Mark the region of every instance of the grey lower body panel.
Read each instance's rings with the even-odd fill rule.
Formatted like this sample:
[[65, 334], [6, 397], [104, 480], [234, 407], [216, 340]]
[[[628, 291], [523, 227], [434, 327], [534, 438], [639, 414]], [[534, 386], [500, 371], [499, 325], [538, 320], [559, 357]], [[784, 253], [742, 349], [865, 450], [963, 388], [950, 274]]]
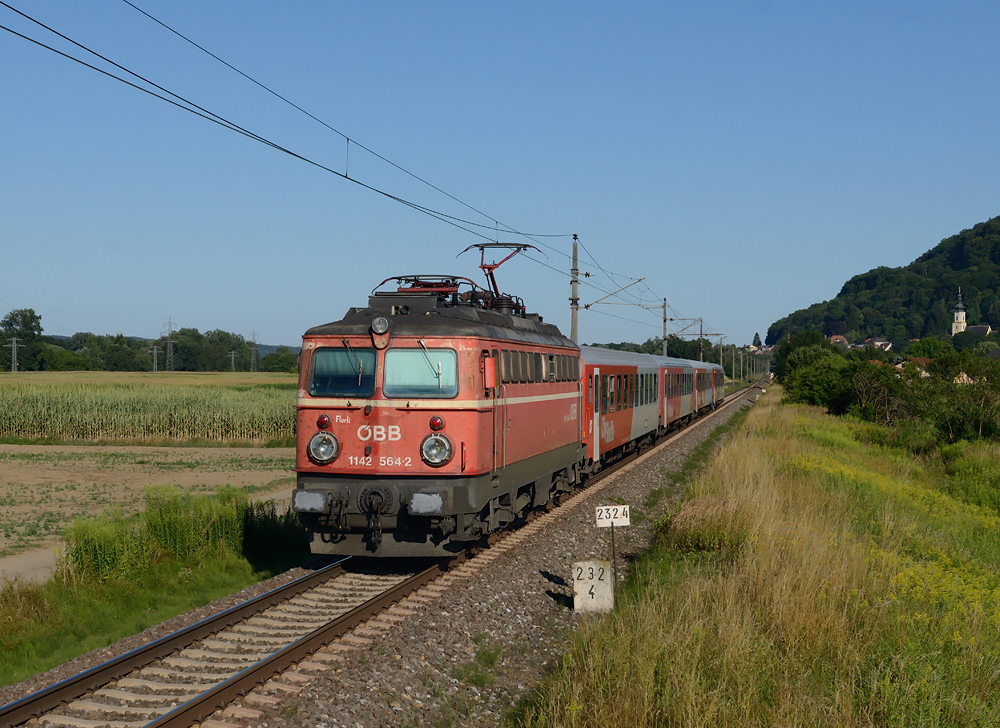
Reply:
[[460, 552], [473, 542], [505, 525], [528, 508], [544, 504], [554, 490], [567, 489], [577, 476], [577, 465], [585, 455], [580, 445], [573, 443], [544, 454], [510, 464], [493, 476], [397, 478], [329, 475], [299, 473], [292, 505], [309, 532], [312, 553], [322, 554], [401, 557], [446, 556]]

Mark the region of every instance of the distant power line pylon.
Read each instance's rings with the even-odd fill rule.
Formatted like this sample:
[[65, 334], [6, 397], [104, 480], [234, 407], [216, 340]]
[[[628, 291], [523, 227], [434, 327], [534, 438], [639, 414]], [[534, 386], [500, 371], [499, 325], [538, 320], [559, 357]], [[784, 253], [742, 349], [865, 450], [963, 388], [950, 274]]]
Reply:
[[175, 325], [168, 315], [168, 321], [163, 325], [166, 327], [165, 331], [161, 332], [161, 336], [165, 334], [167, 337], [166, 360], [165, 371], [174, 371], [173, 351], [173, 344], [172, 335]]
[[19, 342], [18, 338], [12, 337], [4, 347], [11, 348], [12, 352], [11, 373], [18, 373], [17, 349], [21, 348], [26, 348], [27, 345]]
[[251, 373], [256, 373], [258, 370], [257, 364], [259, 353], [259, 349], [257, 344], [255, 330], [253, 330], [250, 341], [250, 356], [251, 360], [250, 365], [250, 369]]
[[234, 350], [229, 352], [229, 353], [231, 360], [231, 367], [233, 372], [235, 372], [235, 361], [236, 351]]
[[144, 351], [148, 352], [152, 352], [154, 361], [153, 362], [153, 371], [155, 374], [158, 370], [158, 352], [162, 350], [159, 346], [155, 345], [144, 350]]

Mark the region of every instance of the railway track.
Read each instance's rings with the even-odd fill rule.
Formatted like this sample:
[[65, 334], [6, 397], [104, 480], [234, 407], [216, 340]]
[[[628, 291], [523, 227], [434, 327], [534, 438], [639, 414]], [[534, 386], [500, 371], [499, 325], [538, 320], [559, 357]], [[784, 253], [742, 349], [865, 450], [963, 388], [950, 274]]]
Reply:
[[[490, 538], [489, 548], [449, 572], [458, 560], [442, 561], [412, 573], [365, 573], [350, 570], [351, 559], [345, 559], [66, 680], [0, 708], [0, 728], [10, 728], [24, 724], [65, 728], [189, 728], [244, 695], [244, 702], [276, 703], [330, 667], [328, 663], [338, 659], [338, 650], [351, 650], [401, 621], [428, 601], [428, 596], [414, 593], [438, 579], [437, 591], [472, 574], [540, 530], [579, 501], [590, 497], [611, 483], [611, 476], [712, 418], [755, 387], [749, 387], [731, 393], [716, 410], [667, 435], [648, 450], [629, 455], [596, 474], [583, 489], [562, 498], [561, 507], [538, 514], [519, 529]], [[239, 718], [242, 709], [229, 709]]]
[[[329, 668], [315, 657], [317, 650], [339, 638], [351, 639], [349, 632], [441, 574], [447, 566], [439, 564], [411, 573], [355, 573], [346, 568], [346, 559], [117, 658], [0, 709], [0, 726], [9, 727], [29, 723], [77, 728], [138, 728], [142, 726], [189, 726], [259, 685], [267, 685], [272, 678], [298, 663], [300, 669], [315, 672]], [[405, 617], [405, 600], [396, 613], [381, 616], [382, 629]], [[287, 682], [270, 684], [270, 693], [294, 692]], [[337, 650], [325, 653], [328, 662]], [[368, 630], [380, 629], [373, 621]], [[314, 654], [314, 661], [304, 660]]]

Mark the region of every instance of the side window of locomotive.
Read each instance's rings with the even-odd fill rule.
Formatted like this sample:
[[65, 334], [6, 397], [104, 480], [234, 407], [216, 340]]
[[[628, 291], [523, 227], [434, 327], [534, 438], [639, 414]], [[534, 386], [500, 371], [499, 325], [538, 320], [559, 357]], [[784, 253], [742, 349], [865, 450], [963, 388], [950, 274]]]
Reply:
[[310, 395], [316, 397], [371, 397], [375, 390], [375, 382], [376, 354], [374, 349], [319, 348], [313, 353], [309, 386]]
[[543, 372], [542, 355], [536, 352], [532, 354], [534, 369], [534, 376], [533, 381], [540, 384], [543, 380]]
[[555, 356], [550, 354], [551, 355], [547, 355], [547, 360], [546, 377], [548, 381], [553, 382], [555, 381]]
[[511, 368], [510, 381], [513, 383], [518, 383], [523, 381], [521, 371], [522, 353], [516, 350], [511, 350], [510, 355]]
[[511, 362], [510, 351], [506, 350], [500, 350], [500, 359], [501, 379], [502, 383], [509, 383], [511, 380]]
[[387, 397], [454, 398], [458, 393], [458, 362], [457, 353], [450, 349], [432, 349], [420, 347], [413, 349], [391, 349], [386, 353], [383, 391]]

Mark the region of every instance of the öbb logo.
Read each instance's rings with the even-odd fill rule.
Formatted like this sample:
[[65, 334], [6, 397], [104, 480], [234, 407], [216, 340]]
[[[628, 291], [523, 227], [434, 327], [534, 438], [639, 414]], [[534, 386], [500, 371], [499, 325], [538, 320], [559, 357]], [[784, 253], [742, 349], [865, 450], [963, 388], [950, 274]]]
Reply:
[[401, 438], [401, 430], [399, 426], [395, 425], [384, 426], [380, 425], [368, 426], [370, 425], [361, 425], [357, 430], [358, 440], [365, 441], [373, 440], [377, 442], [384, 441], [399, 441]]

